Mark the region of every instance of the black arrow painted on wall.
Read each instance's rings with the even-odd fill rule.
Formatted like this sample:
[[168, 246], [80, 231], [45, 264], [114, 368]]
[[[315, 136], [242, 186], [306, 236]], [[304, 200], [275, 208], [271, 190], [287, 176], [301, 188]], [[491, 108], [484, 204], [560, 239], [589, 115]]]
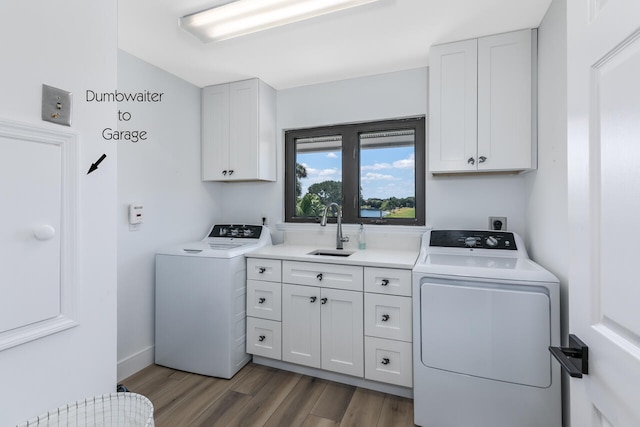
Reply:
[[98, 169], [98, 165], [107, 157], [106, 154], [102, 154], [100, 158], [94, 163], [91, 165], [87, 173], [88, 174]]

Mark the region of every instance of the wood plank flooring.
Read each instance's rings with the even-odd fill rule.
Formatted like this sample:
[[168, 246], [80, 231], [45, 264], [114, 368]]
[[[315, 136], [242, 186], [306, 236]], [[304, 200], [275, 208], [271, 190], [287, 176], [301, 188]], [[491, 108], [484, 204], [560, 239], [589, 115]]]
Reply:
[[219, 426], [290, 427], [391, 427], [413, 426], [413, 400], [250, 363], [230, 380], [208, 377], [174, 370], [156, 365], [152, 365], [133, 375], [122, 382], [129, 390], [147, 396], [154, 404], [155, 427], [214, 427]]

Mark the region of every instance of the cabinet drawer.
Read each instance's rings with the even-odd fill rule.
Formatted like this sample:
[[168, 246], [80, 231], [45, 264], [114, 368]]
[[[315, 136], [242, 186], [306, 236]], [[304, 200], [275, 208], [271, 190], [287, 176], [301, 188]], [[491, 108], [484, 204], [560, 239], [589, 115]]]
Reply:
[[350, 290], [359, 291], [363, 291], [363, 267], [342, 265], [291, 261], [283, 261], [282, 270], [282, 281], [287, 283]]
[[282, 278], [282, 262], [279, 260], [255, 258], [247, 258], [247, 279], [269, 281], [276, 282], [280, 282]]
[[247, 353], [279, 360], [281, 360], [282, 339], [281, 330], [281, 323], [276, 321], [253, 318], [254, 317], [247, 317]]
[[406, 387], [412, 387], [412, 344], [407, 342], [398, 341], [369, 337], [365, 337], [365, 378], [368, 379]]
[[367, 267], [364, 270], [364, 288], [365, 292], [370, 292], [393, 295], [412, 296], [412, 279], [411, 270], [380, 268]]
[[365, 293], [364, 300], [364, 313], [365, 335], [370, 336], [399, 340], [408, 342], [412, 342], [412, 298], [378, 294]]
[[279, 321], [281, 320], [281, 283], [252, 280], [247, 280], [247, 316]]

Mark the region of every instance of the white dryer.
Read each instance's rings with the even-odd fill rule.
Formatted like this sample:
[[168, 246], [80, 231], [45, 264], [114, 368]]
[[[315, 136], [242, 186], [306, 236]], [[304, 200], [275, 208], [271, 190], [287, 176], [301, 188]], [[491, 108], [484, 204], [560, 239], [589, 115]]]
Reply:
[[414, 416], [416, 424], [425, 427], [489, 427], [502, 426], [525, 427], [561, 427], [561, 410], [560, 367], [552, 362], [548, 347], [560, 345], [559, 286], [557, 278], [529, 259], [522, 240], [516, 233], [487, 231], [433, 230], [423, 235], [421, 251], [413, 272], [414, 354]]
[[246, 265], [245, 254], [258, 248], [272, 244], [268, 227], [251, 225], [214, 225], [203, 240], [167, 248], [156, 253], [155, 350], [155, 363], [176, 369], [221, 378], [230, 378], [250, 360], [251, 356], [246, 353]]

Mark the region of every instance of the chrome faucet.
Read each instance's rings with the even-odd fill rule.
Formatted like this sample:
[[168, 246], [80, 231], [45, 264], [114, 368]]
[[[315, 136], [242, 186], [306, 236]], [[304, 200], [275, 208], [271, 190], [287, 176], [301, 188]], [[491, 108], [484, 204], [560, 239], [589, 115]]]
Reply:
[[339, 250], [343, 249], [343, 242], [348, 242], [350, 237], [343, 237], [342, 228], [342, 212], [340, 206], [336, 203], [330, 203], [325, 207], [323, 215], [321, 221], [320, 225], [324, 227], [327, 223], [327, 215], [330, 208], [335, 207], [337, 220], [336, 248]]

